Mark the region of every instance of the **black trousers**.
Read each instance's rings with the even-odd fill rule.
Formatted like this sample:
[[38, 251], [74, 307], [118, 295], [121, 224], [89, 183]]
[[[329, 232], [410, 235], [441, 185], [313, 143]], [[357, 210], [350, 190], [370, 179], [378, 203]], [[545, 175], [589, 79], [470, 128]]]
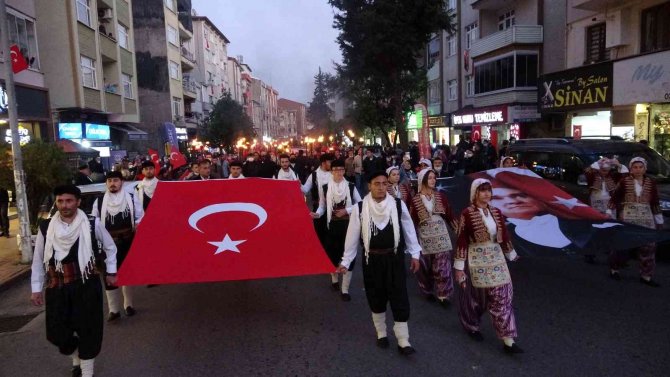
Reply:
[[9, 203], [0, 203], [0, 230], [2, 230], [5, 234], [9, 232], [9, 227], [10, 227], [8, 215], [8, 209]]
[[[326, 242], [325, 249], [331, 261], [335, 267], [338, 267], [341, 263], [344, 251], [346, 235], [349, 221], [341, 220], [331, 220], [330, 224], [326, 231]], [[352, 271], [355, 264], [355, 258], [351, 263], [348, 270]]]
[[45, 292], [46, 316], [46, 330], [47, 340], [59, 348], [61, 354], [72, 355], [78, 348], [80, 359], [94, 359], [100, 353], [103, 337], [103, 308], [102, 285], [98, 274], [89, 277], [86, 281], [82, 280], [56, 288], [47, 288]]
[[410, 308], [406, 285], [406, 275], [404, 253], [400, 251], [396, 253], [391, 253], [382, 255], [370, 254], [368, 263], [363, 262], [363, 272], [366, 295], [370, 308], [373, 313], [385, 313], [389, 301], [395, 322], [407, 322], [410, 314]]

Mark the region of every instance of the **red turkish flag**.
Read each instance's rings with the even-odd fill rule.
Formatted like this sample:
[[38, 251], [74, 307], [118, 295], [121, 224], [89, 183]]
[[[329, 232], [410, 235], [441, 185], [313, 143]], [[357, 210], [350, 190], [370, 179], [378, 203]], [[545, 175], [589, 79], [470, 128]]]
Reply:
[[167, 284], [257, 279], [331, 273], [335, 270], [318, 240], [298, 182], [255, 178], [248, 178], [240, 180], [164, 181], [159, 182], [152, 201], [152, 210], [147, 212], [139, 225], [131, 248], [118, 274], [119, 285]]
[[160, 159], [159, 156], [158, 151], [152, 149], [148, 149], [148, 152], [151, 160], [154, 164], [156, 173], [157, 175], [160, 170], [160, 162], [159, 164]]
[[16, 44], [15, 44], [10, 47], [10, 53], [13, 73], [16, 74], [24, 70], [29, 68], [29, 65], [19, 48]]
[[178, 148], [175, 145], [171, 145], [170, 162], [171, 166], [172, 164], [173, 169], [178, 169], [178, 168], [187, 164], [186, 158], [180, 153]]

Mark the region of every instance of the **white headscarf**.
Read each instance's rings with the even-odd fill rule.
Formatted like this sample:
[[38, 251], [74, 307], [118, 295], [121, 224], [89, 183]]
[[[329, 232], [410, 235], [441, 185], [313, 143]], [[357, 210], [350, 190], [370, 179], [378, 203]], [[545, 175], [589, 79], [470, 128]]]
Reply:
[[61, 220], [60, 212], [56, 212], [52, 217], [46, 232], [45, 241], [44, 257], [43, 262], [46, 269], [48, 269], [50, 260], [54, 255], [56, 271], [62, 272], [62, 261], [68, 254], [75, 242], [79, 239], [78, 248], [78, 261], [82, 277], [84, 280], [88, 277], [88, 273], [94, 268], [95, 261], [92, 251], [92, 244], [90, 224], [87, 216], [81, 209], [77, 209], [77, 213], [72, 223], [67, 224]]
[[476, 192], [479, 186], [483, 184], [488, 183], [490, 186], [491, 182], [489, 180], [481, 178], [478, 178], [473, 181], [471, 185], [470, 196], [470, 202], [473, 203], [475, 202], [476, 194]]
[[327, 222], [328, 228], [332, 217], [333, 206], [336, 204], [346, 200], [346, 207], [350, 207], [352, 204], [352, 200], [349, 188], [349, 182], [344, 179], [339, 183], [335, 182], [331, 176], [328, 183], [326, 197]]
[[151, 179], [144, 178], [137, 186], [140, 204], [143, 206], [144, 205], [143, 200], [144, 202], [144, 194], [146, 194], [149, 198], [153, 198], [153, 196], [159, 180], [155, 177]]
[[424, 168], [419, 172], [417, 178], [418, 176], [417, 186], [418, 184], [418, 191], [420, 191], [422, 187], [423, 181], [424, 178], [427, 173], [431, 172], [435, 173], [435, 171], [431, 168]]
[[298, 178], [294, 171], [289, 167], [287, 172], [280, 168], [277, 174], [277, 179], [280, 180], [297, 180]]
[[135, 221], [134, 216], [135, 210], [133, 201], [130, 195], [131, 194], [121, 188], [118, 192], [114, 193], [107, 191], [103, 197], [102, 206], [100, 217], [102, 226], [105, 227], [107, 214], [109, 214], [113, 219], [118, 213], [122, 213], [123, 218], [130, 216], [133, 229], [135, 228]]
[[505, 156], [501, 157], [501, 158], [499, 167], [501, 168], [505, 167], [503, 166], [506, 160], [508, 159], [512, 159], [514, 162], [514, 159], [510, 156]]
[[378, 203], [372, 197], [372, 195], [368, 195], [363, 199], [361, 217], [361, 233], [364, 245], [366, 260], [366, 264], [368, 261], [370, 246], [370, 240], [373, 235], [377, 235], [379, 230], [383, 230], [390, 222], [393, 226], [394, 240], [394, 251], [396, 251], [399, 243], [400, 235], [398, 212], [396, 208], [396, 200], [391, 196], [387, 194], [384, 200]]
[[635, 157], [631, 159], [629, 163], [629, 168], [632, 168], [632, 165], [637, 162], [642, 162], [646, 170], [647, 166], [647, 162], [644, 158], [640, 157]]

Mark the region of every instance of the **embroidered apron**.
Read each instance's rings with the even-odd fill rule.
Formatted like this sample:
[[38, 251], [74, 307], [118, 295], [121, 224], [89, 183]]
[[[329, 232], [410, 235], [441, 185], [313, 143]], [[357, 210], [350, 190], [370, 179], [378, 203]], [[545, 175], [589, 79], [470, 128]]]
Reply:
[[598, 194], [594, 193], [595, 194], [592, 194], [590, 199], [591, 205], [591, 207], [601, 213], [606, 213], [610, 199], [609, 196], [605, 198]]
[[652, 229], [656, 229], [654, 218], [650, 205], [646, 203], [625, 202], [623, 206], [622, 218], [624, 222], [632, 223], [633, 224], [643, 226]]
[[499, 244], [492, 242], [470, 244], [468, 252], [468, 262], [471, 282], [475, 288], [491, 288], [503, 285], [511, 282], [511, 278], [503, 252]]
[[426, 255], [429, 254], [434, 254], [442, 252], [446, 252], [452, 250], [452, 245], [447, 227], [445, 222], [439, 215], [432, 215], [430, 219], [420, 224], [419, 229], [419, 239], [422, 250], [422, 254]]

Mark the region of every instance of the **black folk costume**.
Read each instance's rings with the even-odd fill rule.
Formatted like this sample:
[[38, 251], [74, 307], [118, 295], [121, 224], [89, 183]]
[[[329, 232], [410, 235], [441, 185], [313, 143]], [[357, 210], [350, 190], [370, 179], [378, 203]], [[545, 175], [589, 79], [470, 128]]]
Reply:
[[386, 309], [389, 302], [394, 320], [393, 330], [398, 342], [399, 349], [406, 354], [413, 352], [409, 340], [408, 322], [410, 313], [410, 308], [406, 285], [405, 253], [411, 254], [412, 258], [418, 260], [421, 251], [407, 206], [403, 202], [388, 195], [380, 202], [376, 202], [369, 193], [358, 205], [354, 206], [350, 218], [345, 241], [345, 247], [341, 265], [348, 268], [356, 258], [359, 247], [364, 250], [363, 265], [364, 286], [379, 344], [388, 344], [386, 322]]
[[136, 194], [142, 208], [145, 213], [152, 199], [159, 180], [155, 177], [151, 179], [144, 178], [136, 187]]
[[92, 376], [95, 358], [101, 350], [103, 334], [103, 309], [102, 286], [96, 265], [105, 263], [108, 273], [116, 273], [116, 247], [111, 237], [97, 219], [88, 217], [82, 210], [78, 210], [75, 219], [69, 224], [65, 223], [57, 212], [51, 219], [41, 222], [36, 240], [32, 265], [31, 289], [33, 293], [42, 292], [45, 281], [45, 271], [48, 278], [45, 292], [46, 320], [46, 333], [48, 341], [58, 347], [60, 352], [65, 355], [72, 355], [75, 368], [80, 366], [84, 376]]
[[[143, 217], [144, 212], [142, 206], [137, 199], [137, 195], [133, 195], [127, 192], [122, 188], [118, 193], [112, 193], [107, 190], [102, 199], [97, 199], [93, 205], [92, 215], [99, 219], [102, 225], [111, 235], [117, 247], [117, 270], [121, 267], [130, 249], [134, 236], [136, 227]], [[119, 317], [121, 309], [125, 308], [126, 314], [130, 316], [134, 314], [133, 297], [131, 287], [124, 285], [120, 291], [118, 286], [105, 286], [110, 314], [108, 320], [113, 320]], [[123, 296], [123, 307], [121, 307], [121, 296]]]

